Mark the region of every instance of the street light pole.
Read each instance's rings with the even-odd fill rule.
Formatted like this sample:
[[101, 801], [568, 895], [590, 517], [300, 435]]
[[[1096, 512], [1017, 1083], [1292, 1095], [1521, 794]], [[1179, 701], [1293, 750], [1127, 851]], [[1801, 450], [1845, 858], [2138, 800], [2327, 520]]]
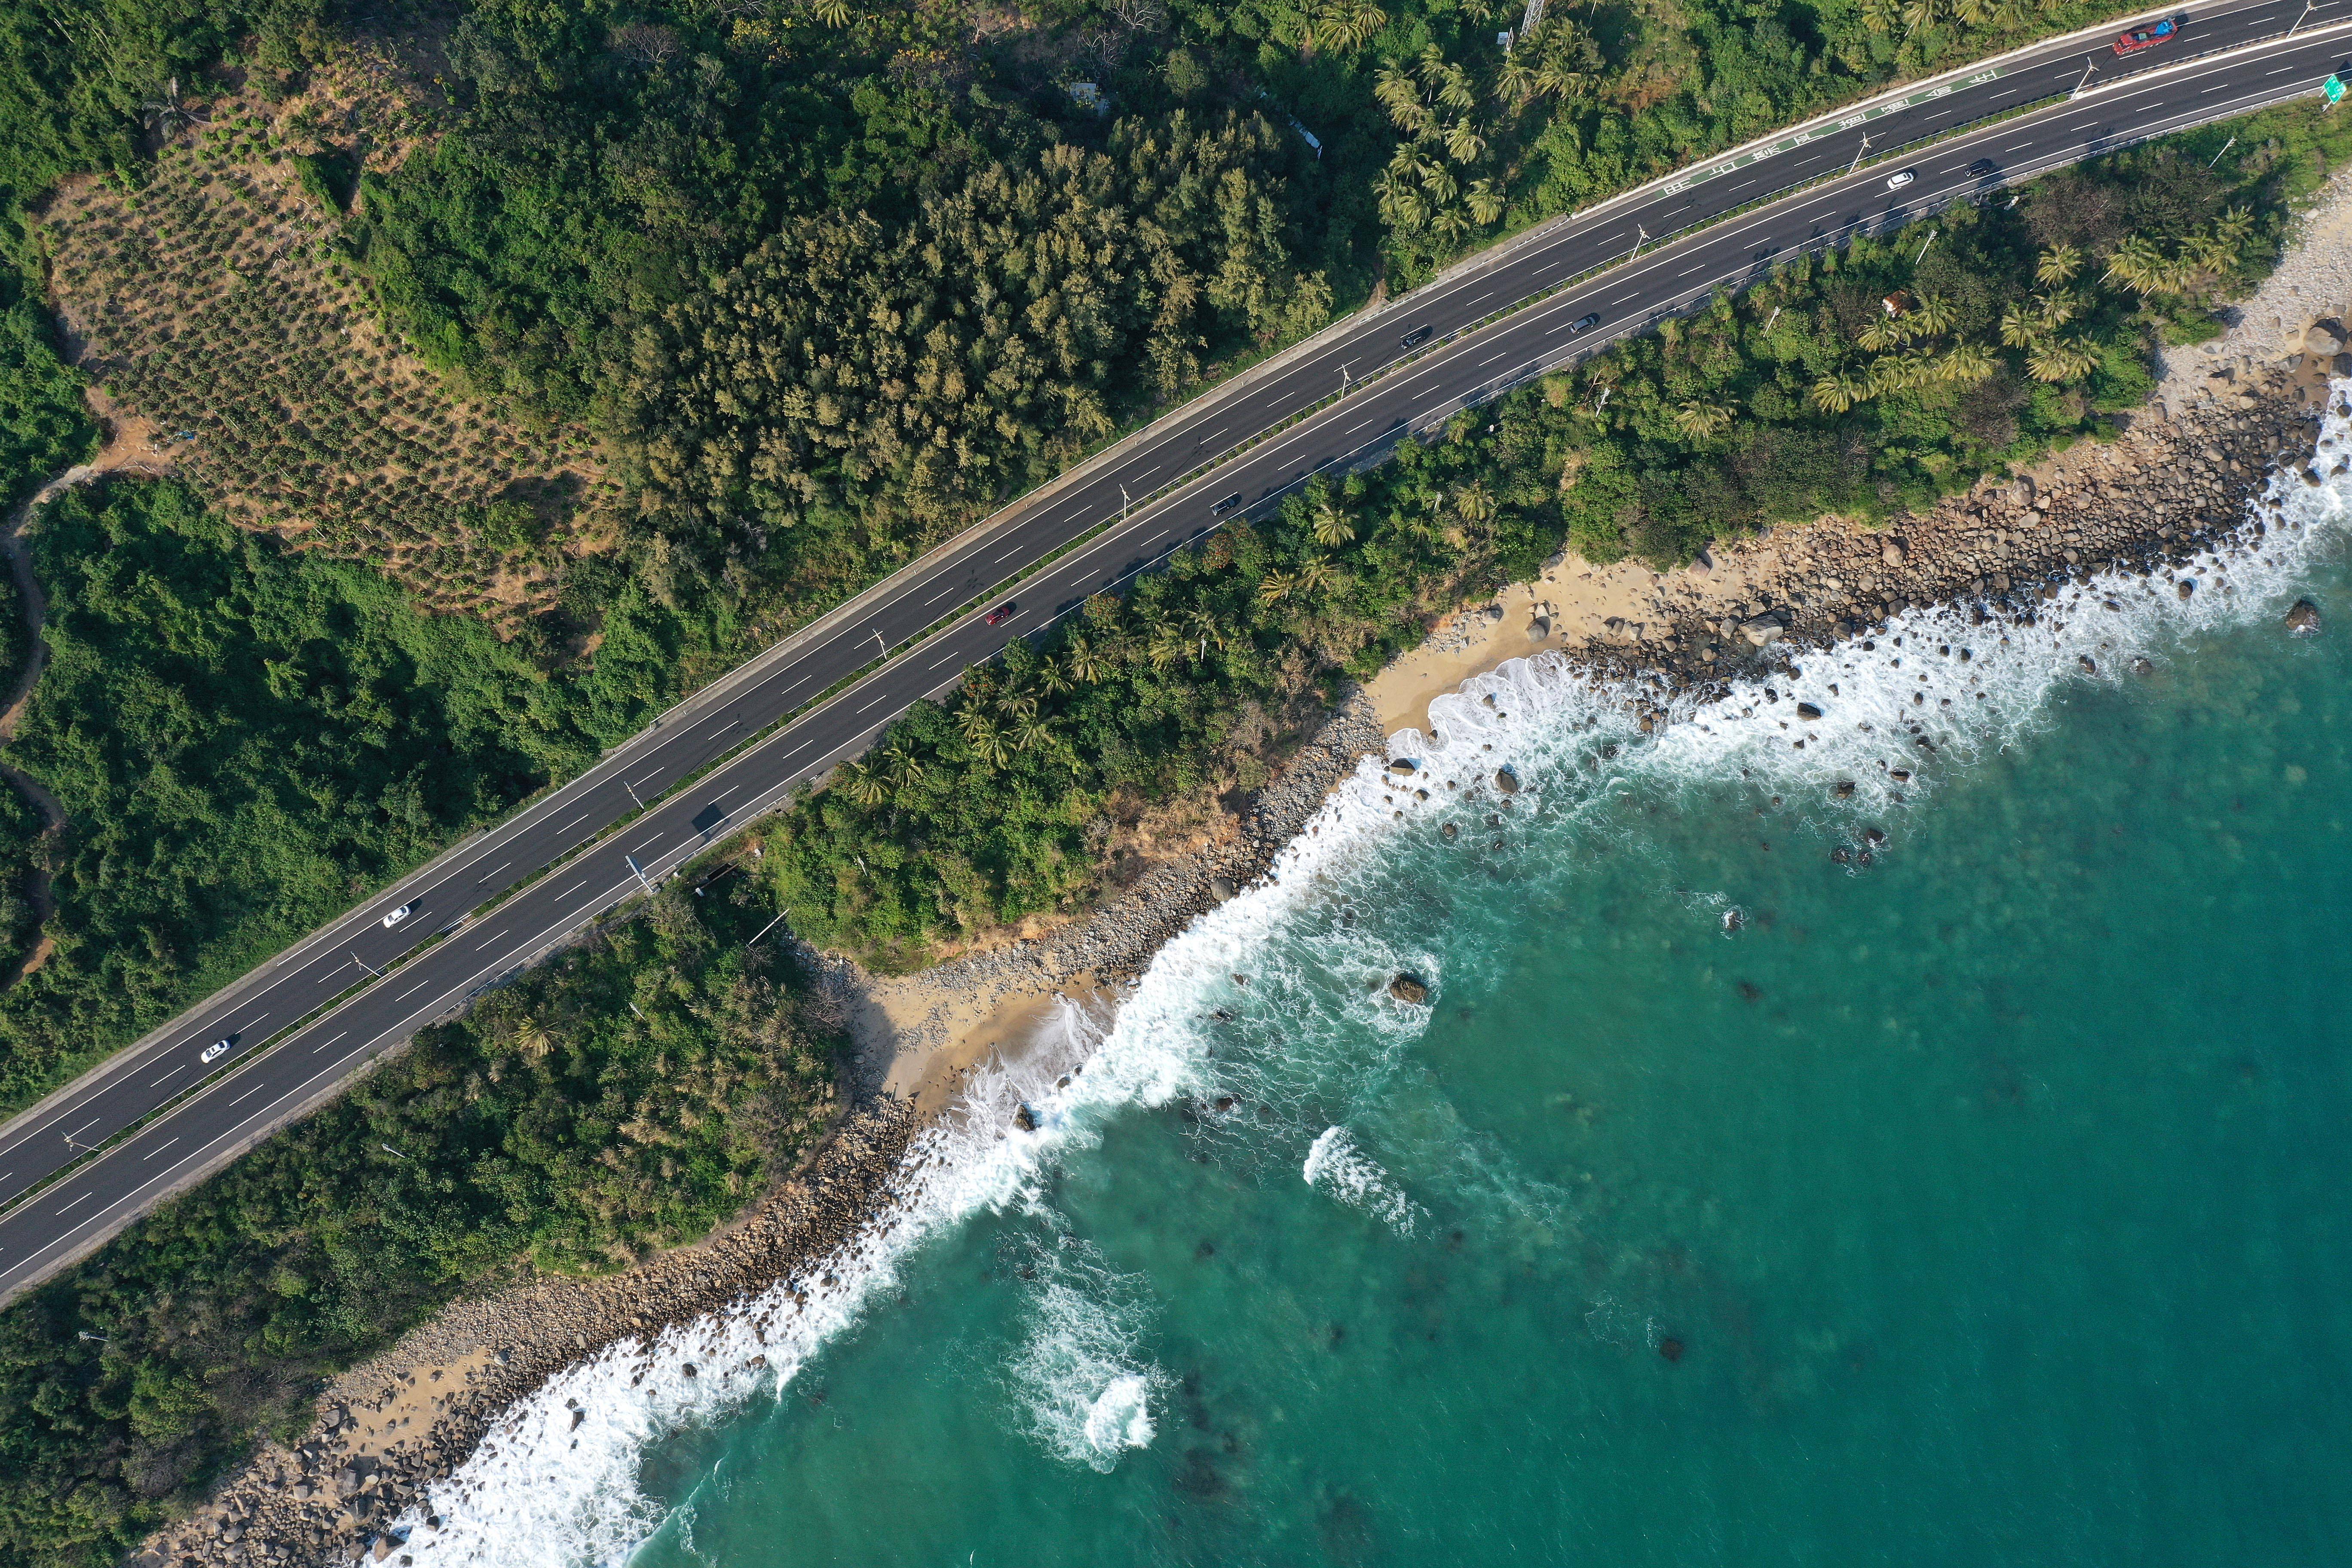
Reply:
[[1870, 145], [1870, 137], [1864, 133], [1846, 173], [1850, 175], [1858, 165], [1860, 158]]
[[2290, 39], [2315, 6], [2318, 0], [2306, 0], [2306, 4], [2295, 22], [2284, 37]]

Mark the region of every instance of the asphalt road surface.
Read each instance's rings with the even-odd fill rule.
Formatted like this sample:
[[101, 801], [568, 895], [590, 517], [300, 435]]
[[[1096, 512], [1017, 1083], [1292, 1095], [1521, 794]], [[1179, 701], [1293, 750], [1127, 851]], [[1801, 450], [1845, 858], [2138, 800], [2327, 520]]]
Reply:
[[[1316, 469], [1380, 452], [1398, 437], [1811, 247], [1907, 220], [2024, 174], [2310, 90], [2352, 55], [2352, 0], [2192, 6], [2177, 40], [2127, 58], [2080, 44], [2025, 53], [1884, 109], [1820, 122], [1531, 235], [1178, 411], [1085, 469], [952, 542], [701, 693], [575, 779], [0, 1127], [0, 1299], [80, 1256], [142, 1211], [333, 1093], [370, 1060], [669, 871], [871, 740], [913, 700], [940, 693], [973, 665], [1231, 517], [1266, 504]], [[1893, 163], [1841, 173], [1856, 159], [2084, 86], [2085, 94], [1953, 137]], [[1172, 493], [1151, 492], [1341, 390], [1349, 395]], [[985, 593], [980, 606], [771, 732], [761, 732]], [[1806, 181], [1822, 182], [1637, 255], [1636, 244], [1716, 218]], [[990, 626], [996, 588], [1079, 539], [1086, 542], [1004, 595], [1013, 609]], [[1498, 321], [1485, 319], [1618, 258], [1629, 259]], [[137, 1130], [36, 1193], [42, 1183], [130, 1127]]]

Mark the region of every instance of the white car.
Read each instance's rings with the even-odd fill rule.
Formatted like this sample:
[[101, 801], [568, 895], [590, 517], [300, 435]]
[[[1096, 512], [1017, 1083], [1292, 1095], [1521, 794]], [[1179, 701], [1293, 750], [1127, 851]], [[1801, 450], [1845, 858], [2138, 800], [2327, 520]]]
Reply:
[[1916, 177], [1916, 170], [1905, 169], [1889, 176], [1886, 181], [1886, 187], [1892, 191], [1903, 188], [1913, 183]]
[[231, 1048], [232, 1041], [228, 1038], [223, 1038], [207, 1047], [201, 1054], [200, 1061], [205, 1064], [209, 1064], [217, 1059]]
[[382, 918], [381, 924], [388, 929], [396, 925], [409, 917], [415, 908], [414, 904], [404, 904], [392, 910]]

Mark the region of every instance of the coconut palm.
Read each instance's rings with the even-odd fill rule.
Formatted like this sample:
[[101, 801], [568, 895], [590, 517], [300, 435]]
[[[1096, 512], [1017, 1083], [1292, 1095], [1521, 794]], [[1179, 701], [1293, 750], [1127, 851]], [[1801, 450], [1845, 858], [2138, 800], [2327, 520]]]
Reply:
[[1874, 353], [1885, 353], [1910, 341], [1915, 334], [1912, 323], [1905, 317], [1882, 313], [1869, 320], [1857, 337], [1858, 347]]
[[525, 1016], [515, 1020], [511, 1035], [513, 1044], [522, 1056], [534, 1061], [543, 1059], [551, 1050], [554, 1042], [546, 1029], [534, 1018]]
[[2030, 348], [2040, 339], [2042, 332], [2036, 314], [2020, 304], [2013, 303], [2005, 309], [2000, 321], [1999, 330], [2001, 342], [2011, 348]]
[[1312, 521], [1311, 533], [1317, 543], [1328, 549], [1336, 549], [1352, 542], [1356, 534], [1356, 526], [1345, 511], [1327, 500], [1318, 507]]
[[1319, 594], [1335, 585], [1339, 578], [1339, 569], [1327, 556], [1316, 555], [1303, 563], [1297, 574], [1297, 585], [1302, 593]]
[[969, 751], [975, 760], [991, 768], [1003, 768], [1009, 761], [1012, 753], [1007, 737], [992, 718], [981, 708], [966, 706], [959, 715], [959, 728]]
[[927, 768], [919, 756], [902, 745], [894, 745], [885, 754], [890, 784], [893, 790], [902, 790], [920, 783], [927, 774]]
[[[1373, 92], [1399, 130], [1416, 137], [1428, 133], [1436, 124], [1436, 117], [1423, 100], [1421, 88], [1412, 76], [1402, 67], [1392, 62], [1383, 65], [1377, 76]], [[1408, 151], [1400, 149], [1400, 156]]]
[[1734, 411], [1728, 405], [1695, 398], [1685, 403], [1674, 412], [1672, 418], [1676, 430], [1690, 439], [1704, 441], [1727, 426], [1734, 419]]
[[889, 783], [880, 771], [863, 760], [845, 763], [840, 773], [843, 792], [860, 805], [869, 807], [879, 805], [887, 798], [890, 792]]
[[1862, 0], [1861, 12], [1865, 27], [1871, 32], [1883, 35], [1890, 32], [1902, 17], [1900, 0]]
[[1259, 604], [1271, 605], [1289, 597], [1298, 586], [1296, 575], [1278, 570], [1269, 570], [1262, 578], [1257, 588], [1256, 596]]
[[1973, 384], [1982, 382], [1994, 374], [1999, 363], [1990, 345], [1974, 342], [1963, 342], [1954, 345], [1941, 357], [1937, 366], [1938, 379], [1949, 384]]
[[2097, 348], [2081, 338], [2054, 339], [2037, 348], [2028, 358], [2028, 371], [2038, 380], [2053, 384], [2079, 380], [2097, 365], [2100, 356]]
[[840, 28], [847, 26], [851, 19], [851, 12], [845, 0], [812, 0], [812, 12], [819, 22], [830, 27]]
[[2036, 281], [2048, 289], [2065, 285], [2079, 274], [2084, 263], [2084, 254], [2073, 245], [2062, 244], [2041, 251], [2037, 263], [2035, 274]]
[[1848, 374], [1832, 373], [1821, 375], [1812, 384], [1808, 395], [1814, 405], [1824, 412], [1842, 415], [1869, 396], [1868, 384], [1861, 378]]
[[2111, 254], [2106, 274], [2143, 296], [2162, 291], [2173, 269], [2155, 242], [2143, 237], [2134, 236], [2119, 243]]
[[1957, 319], [1956, 308], [1949, 300], [1933, 293], [1922, 293], [1907, 316], [1918, 335], [1939, 335], [1949, 331]]
[[1455, 515], [1474, 526], [1486, 522], [1496, 515], [1499, 503], [1483, 480], [1475, 480], [1456, 488], [1452, 493], [1451, 501]]
[[1902, 17], [1907, 31], [1914, 34], [1929, 29], [1941, 20], [1943, 13], [1942, 0], [1904, 0], [1901, 9]]
[[1447, 127], [1444, 135], [1444, 142], [1449, 156], [1460, 163], [1473, 163], [1485, 154], [1486, 142], [1467, 118], [1456, 121]]
[[1501, 217], [1506, 208], [1506, 199], [1492, 179], [1482, 178], [1473, 183], [1465, 195], [1465, 203], [1474, 220], [1481, 226], [1492, 225]]
[[1060, 659], [1074, 682], [1086, 685], [1097, 684], [1110, 673], [1110, 662], [1102, 653], [1093, 647], [1083, 635], [1073, 635], [1066, 642]]

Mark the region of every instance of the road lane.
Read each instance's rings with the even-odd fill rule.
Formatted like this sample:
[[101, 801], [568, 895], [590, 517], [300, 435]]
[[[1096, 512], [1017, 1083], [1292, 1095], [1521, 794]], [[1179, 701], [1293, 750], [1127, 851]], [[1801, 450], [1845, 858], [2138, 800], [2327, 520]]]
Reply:
[[[2340, 58], [2352, 0], [2331, 0], [2288, 41], [2209, 65], [2137, 58], [2090, 98], [1968, 132], [1908, 159], [1919, 180], [1896, 198], [1876, 167], [1740, 214], [1448, 342], [1484, 316], [1628, 252], [1636, 235], [1735, 209], [1810, 161], [1853, 160], [1865, 133], [1884, 146], [1918, 133], [1914, 110], [1811, 134], [1744, 181], [1715, 175], [1570, 223], [1486, 265], [1322, 337], [1295, 361], [1155, 426], [1104, 463], [917, 563], [877, 596], [719, 682], [569, 784], [446, 856], [0, 1130], [0, 1202], [20, 1196], [84, 1149], [152, 1113], [205, 1071], [217, 1080], [0, 1219], [0, 1295], [23, 1286], [171, 1190], [331, 1093], [362, 1064], [628, 895], [850, 753], [917, 699], [944, 692], [966, 664], [980, 661], [1213, 526], [1213, 497], [1238, 492], [1257, 507], [1311, 470], [1487, 395], [1498, 384], [1641, 327], [1691, 296], [1862, 225], [1895, 224], [1988, 183], [1967, 165], [1989, 155], [2008, 168], [2063, 161], [2170, 123], [2213, 117], [2317, 81]], [[1105, 531], [1011, 594], [1016, 612], [993, 628], [977, 612], [729, 759], [726, 753], [1011, 574], [1106, 524]], [[1265, 431], [1339, 388], [1345, 369], [1350, 395], [1173, 494], [1129, 505], [1150, 485], [1195, 461], [1208, 432]], [[1979, 90], [2013, 100], [2064, 90], [2083, 71], [2081, 48], [2014, 64]], [[2276, 5], [2207, 8], [2182, 47], [2226, 42], [2229, 29], [2284, 25]], [[313, 1013], [352, 984], [367, 985], [264, 1053], [264, 1029]], [[1986, 111], [1958, 91], [1935, 104], [1935, 124]], [[1381, 375], [1425, 330], [1420, 362]], [[653, 806], [619, 838], [600, 837], [647, 803]], [[1602, 319], [1587, 338], [1568, 330], [1589, 311]], [[223, 1038], [231, 1048], [212, 1065], [200, 1053]], [[506, 897], [478, 930], [470, 911]], [[692, 789], [658, 798], [713, 763]], [[540, 875], [586, 843], [559, 877]]]

